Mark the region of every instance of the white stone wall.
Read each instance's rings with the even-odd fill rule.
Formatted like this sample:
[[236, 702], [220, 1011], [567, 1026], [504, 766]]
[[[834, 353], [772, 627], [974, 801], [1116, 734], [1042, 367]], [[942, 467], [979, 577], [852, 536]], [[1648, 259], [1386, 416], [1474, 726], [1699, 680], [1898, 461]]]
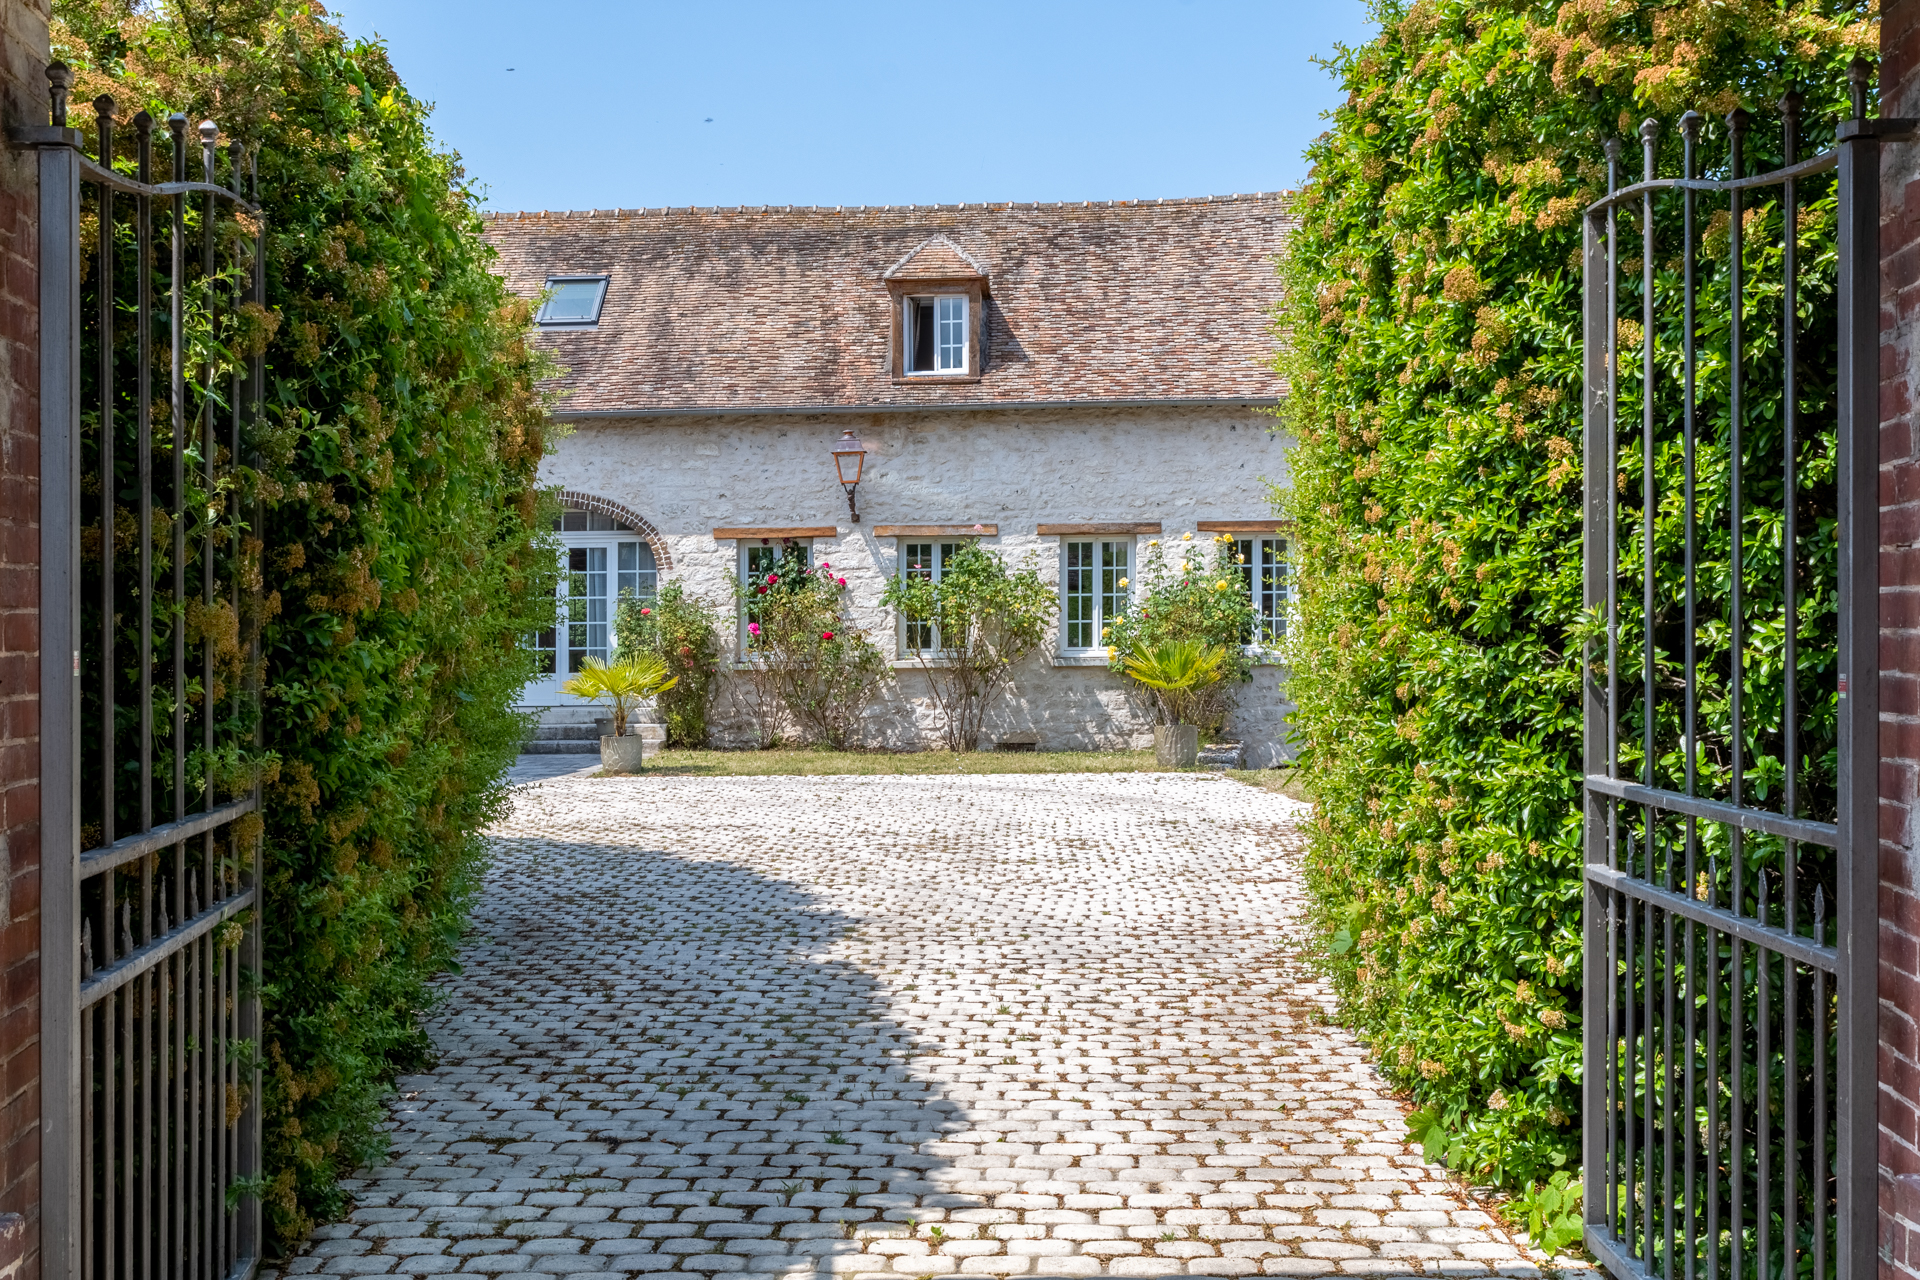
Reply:
[[[1269, 431], [1273, 417], [1241, 408], [1153, 408], [686, 417], [591, 421], [574, 425], [542, 467], [543, 482], [619, 502], [652, 522], [665, 538], [673, 566], [661, 576], [717, 603], [729, 603], [737, 544], [712, 538], [715, 527], [836, 526], [837, 538], [816, 540], [814, 556], [848, 579], [855, 620], [889, 654], [897, 652], [893, 618], [878, 604], [885, 578], [896, 570], [896, 539], [875, 537], [876, 525], [988, 523], [1000, 531], [981, 542], [1017, 564], [1031, 553], [1047, 581], [1058, 581], [1061, 539], [1037, 535], [1039, 523], [1160, 521], [1164, 539], [1178, 539], [1199, 521], [1270, 517], [1264, 481], [1286, 481], [1288, 440]], [[1043, 750], [1150, 746], [1150, 722], [1121, 679], [1098, 666], [1059, 665], [1051, 648], [1027, 661], [988, 721], [987, 737], [1035, 733]], [[1261, 767], [1286, 756], [1283, 669], [1262, 665], [1241, 689], [1227, 735], [1245, 742], [1249, 766]], [[897, 671], [870, 716], [869, 744], [907, 749], [934, 743], [936, 713], [923, 676], [908, 661]], [[861, 524], [851, 524], [828, 446], [850, 426], [870, 449], [859, 494]], [[744, 742], [750, 733], [736, 690], [723, 685], [715, 710], [715, 737], [722, 744]]]

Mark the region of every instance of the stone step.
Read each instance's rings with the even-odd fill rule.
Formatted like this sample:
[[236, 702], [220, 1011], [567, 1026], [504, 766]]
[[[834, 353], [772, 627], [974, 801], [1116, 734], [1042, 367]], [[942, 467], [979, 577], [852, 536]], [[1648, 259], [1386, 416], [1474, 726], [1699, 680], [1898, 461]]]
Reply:
[[1203, 767], [1230, 769], [1238, 770], [1244, 768], [1244, 753], [1243, 744], [1236, 742], [1216, 742], [1202, 746], [1199, 750], [1197, 763]]

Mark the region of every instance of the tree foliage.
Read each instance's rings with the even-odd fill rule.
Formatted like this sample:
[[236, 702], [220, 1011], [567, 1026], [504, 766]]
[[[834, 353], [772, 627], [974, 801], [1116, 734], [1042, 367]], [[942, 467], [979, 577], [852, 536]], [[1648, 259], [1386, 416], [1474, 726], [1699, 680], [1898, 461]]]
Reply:
[[[1428, 0], [1375, 6], [1380, 36], [1331, 60], [1347, 97], [1316, 144], [1287, 264], [1281, 368], [1292, 384], [1285, 417], [1298, 442], [1285, 504], [1298, 523], [1302, 623], [1290, 640], [1295, 723], [1317, 808], [1308, 871], [1345, 1010], [1369, 1032], [1382, 1069], [1423, 1103], [1417, 1117], [1428, 1149], [1481, 1179], [1535, 1180], [1576, 1155], [1579, 1080], [1580, 672], [1584, 620], [1580, 566], [1580, 211], [1605, 190], [1604, 141], [1622, 136], [1635, 178], [1639, 120], [1697, 110], [1709, 118], [1701, 153], [1725, 175], [1727, 111], [1751, 108], [1750, 171], [1779, 163], [1776, 100], [1792, 87], [1807, 92], [1803, 156], [1831, 139], [1847, 61], [1877, 41], [1870, 6], [1741, 0], [1723, 5]], [[1701, 786], [1719, 786], [1728, 734], [1726, 609], [1728, 420], [1725, 413], [1727, 216], [1703, 227], [1701, 502], [1702, 629]], [[1832, 439], [1809, 430], [1794, 502], [1810, 534], [1801, 604], [1811, 652], [1831, 625], [1830, 571], [1817, 567]], [[1759, 467], [1744, 526], [1755, 578], [1777, 580], [1783, 486]], [[1669, 782], [1681, 750], [1671, 694], [1680, 642], [1673, 616], [1652, 619], [1662, 678], [1655, 769]], [[1754, 385], [1777, 385], [1779, 290], [1753, 289], [1747, 300]], [[1754, 688], [1778, 678], [1777, 589], [1745, 599]], [[1677, 447], [1664, 436], [1656, 457], [1656, 534], [1664, 555], [1683, 538]], [[1831, 278], [1832, 208], [1814, 188], [1796, 230], [1810, 279]], [[1763, 200], [1747, 217], [1754, 279], [1777, 267], [1780, 211]], [[1616, 481], [1626, 527], [1636, 527], [1643, 498], [1638, 445], [1626, 445]], [[1778, 396], [1749, 403], [1751, 455], [1780, 450]], [[1806, 774], [1819, 776], [1831, 710], [1809, 694]], [[1674, 312], [1675, 247], [1662, 237], [1655, 270], [1662, 313]], [[1831, 325], [1832, 291], [1811, 284], [1802, 298], [1802, 329]], [[1638, 248], [1624, 253], [1621, 315], [1638, 316]], [[1678, 330], [1657, 335], [1661, 377], [1677, 374]], [[1810, 378], [1802, 409], [1816, 422], [1829, 389]], [[1778, 767], [1779, 743], [1760, 731], [1748, 750]], [[1629, 368], [1620, 413], [1637, 416], [1640, 389]], [[1625, 646], [1643, 635], [1631, 602], [1622, 612]], [[1622, 539], [1623, 565], [1640, 555], [1634, 533]], [[1625, 321], [1618, 340], [1638, 343], [1637, 321]]]
[[430, 977], [450, 960], [484, 855], [480, 832], [503, 805], [502, 773], [524, 731], [511, 706], [532, 668], [518, 637], [551, 621], [554, 552], [533, 481], [545, 444], [538, 361], [522, 341], [529, 313], [488, 270], [491, 258], [456, 158], [433, 149], [424, 105], [407, 94], [379, 45], [348, 39], [316, 3], [61, 0], [54, 8], [53, 51], [77, 69], [76, 104], [111, 92], [124, 119], [138, 109], [216, 119], [228, 135], [257, 146], [270, 254], [266, 421], [247, 443], [259, 455], [251, 489], [263, 500], [264, 611], [240, 621], [264, 651], [265, 825], [265, 1214], [282, 1247], [345, 1206], [337, 1177], [383, 1151], [381, 1095], [397, 1074], [429, 1058], [418, 1017], [431, 1001]]

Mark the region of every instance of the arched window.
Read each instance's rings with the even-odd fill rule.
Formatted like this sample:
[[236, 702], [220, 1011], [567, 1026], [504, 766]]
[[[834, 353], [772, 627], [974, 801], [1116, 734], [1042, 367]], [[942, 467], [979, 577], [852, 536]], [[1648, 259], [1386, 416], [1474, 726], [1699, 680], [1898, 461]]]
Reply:
[[650, 601], [656, 596], [658, 575], [654, 553], [647, 540], [621, 520], [603, 512], [568, 506], [554, 524], [563, 544], [562, 572], [558, 581], [559, 627], [537, 633], [533, 640], [540, 678], [553, 685], [552, 694], [567, 675], [580, 671], [587, 657], [610, 660], [615, 644], [612, 625], [622, 600]]

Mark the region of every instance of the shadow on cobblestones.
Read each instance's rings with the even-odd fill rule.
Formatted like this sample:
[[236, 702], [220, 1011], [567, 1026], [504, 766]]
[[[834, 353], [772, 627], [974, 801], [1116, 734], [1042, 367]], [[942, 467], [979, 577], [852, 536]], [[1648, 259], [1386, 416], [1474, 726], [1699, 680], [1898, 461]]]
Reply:
[[522, 787], [514, 815], [495, 832], [495, 858], [462, 960], [430, 1025], [440, 1065], [404, 1081], [392, 1118], [393, 1160], [353, 1183], [357, 1208], [285, 1269], [294, 1274], [535, 1274], [584, 1277], [736, 1272], [822, 1280], [830, 1276], [1535, 1275], [1511, 1239], [1405, 1145], [1402, 1112], [1348, 1033], [1327, 1023], [1331, 993], [1290, 957], [1300, 900], [1294, 802], [1261, 790], [1192, 775], [1002, 776], [962, 778], [555, 779]]

